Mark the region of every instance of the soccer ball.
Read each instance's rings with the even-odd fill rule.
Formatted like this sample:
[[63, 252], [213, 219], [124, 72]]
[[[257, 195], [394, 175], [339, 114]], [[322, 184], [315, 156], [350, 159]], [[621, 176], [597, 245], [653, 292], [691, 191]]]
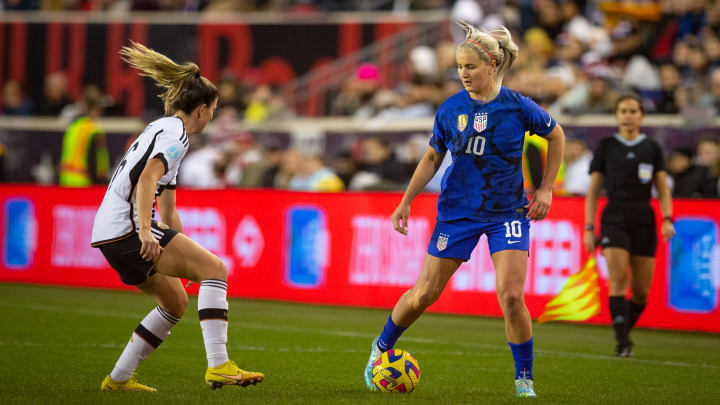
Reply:
[[373, 364], [373, 377], [372, 382], [374, 390], [382, 392], [391, 392], [408, 393], [414, 390], [418, 384], [420, 379], [420, 369], [417, 361], [409, 352], [397, 349], [392, 349], [383, 353]]

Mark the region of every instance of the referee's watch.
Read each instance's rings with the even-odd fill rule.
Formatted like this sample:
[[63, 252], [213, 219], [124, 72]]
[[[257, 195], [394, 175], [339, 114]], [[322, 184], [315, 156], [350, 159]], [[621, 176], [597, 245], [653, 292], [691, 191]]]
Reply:
[[671, 223], [672, 224], [674, 224], [674, 221], [672, 217], [670, 216], [665, 216], [663, 219], [663, 221], [667, 221]]
[[594, 231], [594, 225], [592, 224], [586, 224], [585, 226], [585, 230], [590, 231]]

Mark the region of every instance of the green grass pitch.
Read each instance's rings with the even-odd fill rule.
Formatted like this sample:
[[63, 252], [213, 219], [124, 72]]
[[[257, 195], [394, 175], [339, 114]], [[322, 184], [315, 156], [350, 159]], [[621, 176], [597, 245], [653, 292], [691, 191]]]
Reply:
[[[265, 372], [266, 382], [249, 388], [227, 387], [213, 392], [203, 382], [206, 360], [193, 296], [184, 319], [174, 328], [170, 337], [139, 367], [139, 381], [158, 389], [157, 393], [101, 392], [99, 388], [141, 318], [155, 305], [151, 298], [138, 293], [7, 284], [0, 284], [0, 404], [86, 403], [91, 404], [340, 404], [406, 403], [423, 404], [514, 403], [514, 370], [501, 319], [426, 314], [400, 338], [396, 347], [410, 351], [418, 360], [422, 372], [419, 387], [409, 395], [372, 393], [365, 388], [362, 373], [369, 351], [369, 344], [385, 323], [388, 311], [231, 299], [228, 352], [241, 368]], [[718, 403], [718, 382], [720, 378], [720, 335], [649, 330], [635, 330], [636, 358], [618, 359], [612, 357], [612, 328], [554, 323], [534, 326], [535, 344], [535, 376], [538, 399], [521, 399], [552, 404], [578, 403], [637, 404], [675, 403], [682, 404]]]

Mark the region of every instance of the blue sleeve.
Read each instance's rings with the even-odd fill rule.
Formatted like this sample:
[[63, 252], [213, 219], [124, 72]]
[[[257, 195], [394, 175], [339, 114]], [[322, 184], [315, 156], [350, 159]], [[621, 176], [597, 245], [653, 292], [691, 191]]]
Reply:
[[436, 114], [433, 128], [433, 132], [429, 142], [430, 146], [438, 152], [438, 153], [443, 154], [447, 151], [447, 147], [445, 142], [446, 136], [446, 131], [442, 121], [441, 114], [442, 109], [438, 109]]
[[524, 129], [532, 134], [536, 134], [543, 137], [547, 136], [556, 126], [556, 121], [545, 111], [532, 100], [529, 98], [521, 95], [520, 97], [521, 111], [524, 118], [525, 127]]

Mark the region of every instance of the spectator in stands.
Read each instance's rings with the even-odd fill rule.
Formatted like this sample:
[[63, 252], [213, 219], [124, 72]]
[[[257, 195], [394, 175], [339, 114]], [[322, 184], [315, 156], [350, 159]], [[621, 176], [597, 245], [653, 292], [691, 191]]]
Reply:
[[369, 118], [377, 114], [377, 108], [374, 102], [375, 96], [381, 88], [381, 82], [379, 70], [375, 65], [368, 63], [359, 65], [354, 76], [347, 80], [341, 91], [335, 99], [332, 108], [332, 115], [350, 116], [356, 118]]
[[217, 189], [224, 188], [225, 184], [222, 177], [223, 173], [218, 168], [218, 163], [221, 158], [221, 150], [215, 145], [213, 145], [211, 138], [202, 132], [189, 138], [190, 140], [190, 148], [188, 153], [179, 169], [178, 178], [178, 183], [184, 187], [206, 189]]
[[27, 116], [33, 115], [35, 110], [32, 100], [24, 94], [21, 84], [17, 80], [9, 79], [3, 87], [2, 115]]
[[709, 170], [712, 176], [716, 177], [720, 177], [720, 142], [717, 136], [707, 135], [702, 137], [698, 140], [696, 154], [696, 160], [698, 165], [705, 167]]
[[720, 68], [715, 68], [710, 75], [710, 90], [709, 101], [713, 106], [715, 110], [715, 114], [720, 115]]
[[72, 104], [72, 102], [67, 93], [67, 80], [65, 75], [60, 72], [55, 72], [48, 75], [45, 81], [44, 96], [39, 105], [38, 112], [39, 115], [50, 116], [58, 116], [65, 106]]
[[675, 99], [675, 95], [679, 86], [680, 80], [680, 74], [676, 66], [671, 63], [665, 63], [660, 66], [659, 70], [661, 81], [661, 88], [655, 112], [667, 114], [674, 114], [679, 111]]
[[70, 123], [63, 137], [62, 152], [60, 166], [59, 185], [66, 187], [86, 187], [96, 184], [105, 184], [109, 179], [109, 155], [105, 133], [98, 121], [103, 112], [103, 107], [95, 100], [87, 99], [83, 101], [83, 110], [81, 115]]
[[590, 176], [589, 169], [593, 156], [588, 147], [587, 141], [584, 136], [577, 134], [570, 134], [566, 139], [564, 158], [565, 170], [562, 189], [564, 194], [582, 196], [586, 195], [590, 184]]
[[676, 148], [669, 155], [667, 164], [668, 168], [668, 174], [672, 181], [672, 197], [677, 198], [713, 198], [717, 197], [717, 178], [713, 177], [708, 168], [691, 163], [693, 155], [692, 150], [685, 148]]
[[261, 152], [263, 157], [255, 162], [249, 164], [244, 168], [239, 186], [249, 188], [271, 188], [275, 187], [275, 180], [280, 169], [285, 151], [277, 141], [273, 138], [268, 142], [266, 142], [264, 147]]
[[288, 188], [293, 190], [325, 192], [338, 192], [343, 191], [344, 185], [339, 177], [328, 167], [320, 156], [312, 154], [302, 156], [299, 162], [297, 170], [288, 183]]
[[338, 154], [331, 162], [331, 167], [344, 184], [349, 186], [353, 177], [358, 171], [358, 162], [353, 157], [349, 149]]
[[390, 149], [390, 144], [386, 139], [378, 137], [371, 137], [362, 142], [362, 158], [359, 171], [353, 178], [349, 187], [356, 190], [397, 190], [401, 189], [403, 184], [408, 180], [404, 166], [396, 160]]
[[241, 106], [239, 85], [235, 77], [228, 75], [224, 75], [218, 82], [217, 89], [218, 87], [218, 109], [224, 108], [229, 106], [235, 108], [239, 111], [243, 110]]
[[246, 168], [259, 162], [263, 157], [263, 152], [259, 144], [257, 144], [254, 137], [250, 132], [240, 131], [233, 135], [231, 140], [222, 146], [223, 156], [220, 165], [225, 167], [223, 171], [225, 183], [230, 186], [236, 187], [242, 185], [242, 181], [246, 174], [245, 172]]

